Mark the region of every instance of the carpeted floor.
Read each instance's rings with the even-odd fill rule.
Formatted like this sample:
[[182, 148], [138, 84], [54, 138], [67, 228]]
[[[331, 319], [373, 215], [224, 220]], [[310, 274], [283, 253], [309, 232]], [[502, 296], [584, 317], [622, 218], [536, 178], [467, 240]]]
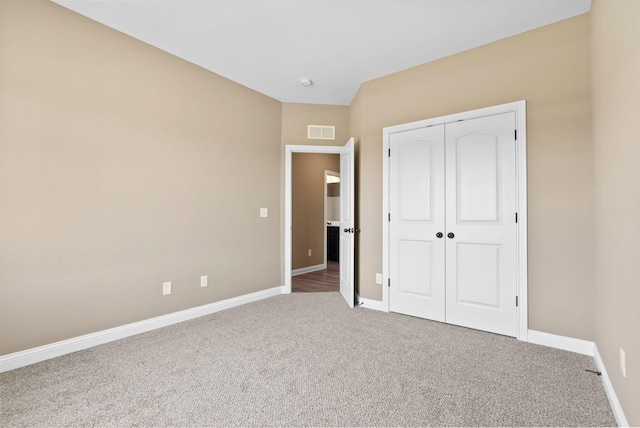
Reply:
[[282, 295], [1, 374], [1, 426], [434, 426], [609, 426], [616, 425], [599, 376], [584, 369], [596, 369], [591, 357], [516, 341], [511, 338], [395, 314], [386, 314], [362, 308], [348, 309], [337, 292]]

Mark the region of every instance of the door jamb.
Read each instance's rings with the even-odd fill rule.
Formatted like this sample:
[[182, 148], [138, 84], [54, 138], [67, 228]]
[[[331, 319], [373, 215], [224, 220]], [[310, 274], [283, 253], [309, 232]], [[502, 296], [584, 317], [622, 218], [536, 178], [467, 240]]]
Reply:
[[516, 207], [518, 215], [516, 244], [517, 270], [517, 277], [516, 292], [519, 301], [516, 311], [516, 339], [524, 341], [528, 341], [528, 289], [527, 224], [528, 220], [527, 209], [527, 172], [526, 149], [526, 100], [513, 102], [439, 117], [398, 125], [383, 128], [383, 198], [382, 211], [383, 237], [382, 254], [383, 295], [382, 307], [385, 312], [389, 312], [389, 226], [388, 218], [389, 212], [389, 158], [387, 154], [390, 148], [389, 143], [391, 134], [404, 131], [431, 126], [511, 112], [515, 112], [517, 137], [516, 143]]
[[[340, 154], [344, 152], [344, 146], [295, 145], [285, 145], [285, 202], [284, 215], [285, 219], [284, 230], [284, 284], [282, 288], [282, 293], [287, 294], [291, 293], [292, 253], [292, 153], [299, 153]], [[326, 235], [325, 237], [325, 260], [326, 258]]]

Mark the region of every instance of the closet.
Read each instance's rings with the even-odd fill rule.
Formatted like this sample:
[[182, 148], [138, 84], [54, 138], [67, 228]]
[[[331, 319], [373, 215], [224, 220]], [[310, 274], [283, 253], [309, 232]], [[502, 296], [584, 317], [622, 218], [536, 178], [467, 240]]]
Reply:
[[388, 132], [388, 264], [389, 310], [405, 314], [517, 337], [517, 270], [517, 135], [516, 113], [512, 111], [452, 122]]

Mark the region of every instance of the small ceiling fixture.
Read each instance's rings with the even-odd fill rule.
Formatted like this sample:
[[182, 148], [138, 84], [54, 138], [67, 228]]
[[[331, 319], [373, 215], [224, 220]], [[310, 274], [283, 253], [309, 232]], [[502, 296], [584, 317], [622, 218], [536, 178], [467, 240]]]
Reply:
[[308, 87], [313, 85], [313, 81], [307, 78], [303, 78], [300, 80], [300, 84], [303, 86]]

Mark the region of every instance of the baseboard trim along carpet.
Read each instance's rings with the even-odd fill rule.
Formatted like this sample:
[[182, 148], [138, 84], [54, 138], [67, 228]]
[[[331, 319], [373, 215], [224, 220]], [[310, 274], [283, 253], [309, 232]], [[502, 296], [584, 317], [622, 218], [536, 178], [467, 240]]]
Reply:
[[560, 349], [585, 355], [594, 356], [594, 342], [568, 337], [548, 333], [532, 330], [528, 330], [528, 342], [549, 347]]
[[293, 270], [291, 274], [293, 276], [295, 276], [313, 272], [326, 269], [327, 267], [326, 263], [322, 263], [324, 264], [313, 265], [315, 266], [310, 266]]
[[617, 425], [620, 427], [628, 427], [630, 426], [627, 420], [621, 405], [608, 374], [603, 361], [599, 353], [596, 345], [594, 344], [593, 350], [594, 354], [593, 355], [596, 365], [601, 373], [602, 382], [613, 413], [615, 417]]
[[283, 286], [276, 287], [188, 309], [168, 314], [81, 336], [5, 355], [0, 357], [0, 372], [4, 372], [81, 350], [178, 323], [267, 298], [282, 294]]
[[608, 399], [617, 423], [618, 427], [625, 427], [629, 426], [621, 405], [618, 399], [602, 359], [594, 342], [532, 330], [528, 330], [528, 342], [536, 344], [564, 350], [590, 356], [592, 356], [598, 369], [601, 373], [602, 382]]

